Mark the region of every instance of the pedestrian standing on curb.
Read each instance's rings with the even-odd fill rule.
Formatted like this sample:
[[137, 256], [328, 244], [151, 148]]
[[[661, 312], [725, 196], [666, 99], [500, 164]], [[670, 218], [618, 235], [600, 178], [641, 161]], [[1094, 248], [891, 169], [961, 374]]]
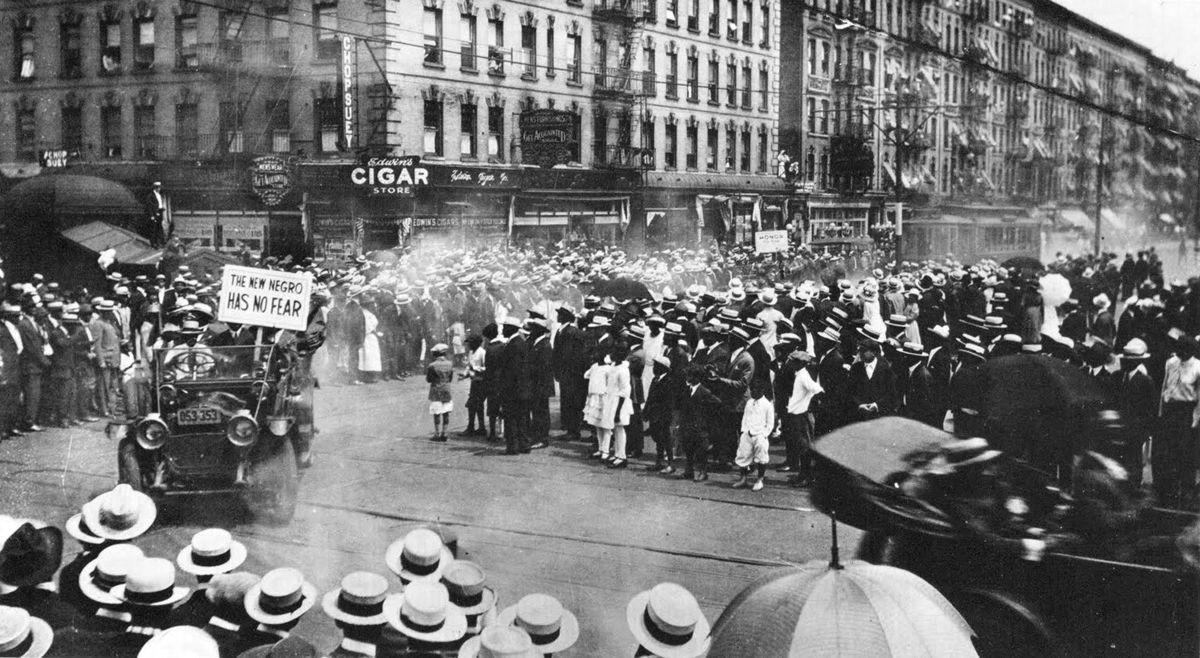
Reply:
[[429, 384], [429, 411], [433, 418], [435, 434], [431, 440], [437, 442], [447, 442], [446, 432], [453, 407], [452, 395], [450, 387], [454, 374], [452, 364], [446, 356], [449, 348], [445, 343], [437, 343], [430, 350], [433, 361], [426, 367], [426, 380]]

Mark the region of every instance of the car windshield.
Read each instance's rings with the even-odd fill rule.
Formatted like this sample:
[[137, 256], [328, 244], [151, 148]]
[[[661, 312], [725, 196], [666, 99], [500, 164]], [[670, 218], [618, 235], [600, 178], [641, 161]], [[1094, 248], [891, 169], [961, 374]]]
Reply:
[[198, 343], [193, 345], [183, 344], [155, 350], [155, 363], [159, 377], [169, 381], [210, 380], [244, 380], [265, 378], [268, 358], [280, 358], [279, 350], [273, 351], [271, 345], [245, 346], [209, 346]]

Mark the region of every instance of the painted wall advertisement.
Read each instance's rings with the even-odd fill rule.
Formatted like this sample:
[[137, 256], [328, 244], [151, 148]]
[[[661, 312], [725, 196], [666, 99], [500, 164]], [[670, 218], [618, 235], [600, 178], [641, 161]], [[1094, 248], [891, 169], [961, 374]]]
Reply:
[[568, 111], [548, 109], [539, 109], [522, 112], [519, 116], [519, 128], [521, 139], [522, 162], [548, 168], [561, 164], [580, 161], [580, 134], [581, 116]]

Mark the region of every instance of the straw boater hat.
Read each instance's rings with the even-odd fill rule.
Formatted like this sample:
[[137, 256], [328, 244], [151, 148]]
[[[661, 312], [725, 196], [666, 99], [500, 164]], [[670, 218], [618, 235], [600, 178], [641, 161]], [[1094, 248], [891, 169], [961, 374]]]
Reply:
[[389, 624], [408, 638], [431, 643], [447, 643], [461, 639], [467, 632], [467, 620], [463, 612], [449, 602], [449, 595], [445, 586], [438, 582], [429, 580], [411, 582], [400, 596], [386, 600], [384, 604], [384, 614]]
[[1147, 345], [1144, 341], [1138, 338], [1134, 338], [1127, 342], [1122, 351], [1120, 358], [1124, 361], [1137, 361], [1146, 360], [1150, 358]]
[[497, 618], [497, 626], [515, 626], [527, 632], [539, 652], [546, 654], [560, 653], [577, 643], [580, 631], [578, 621], [574, 614], [564, 608], [556, 598], [545, 594], [532, 594], [524, 597], [516, 604], [503, 610]]
[[221, 654], [219, 645], [211, 635], [202, 629], [192, 626], [175, 626], [162, 631], [147, 641], [138, 654], [138, 658], [219, 658]]
[[190, 588], [176, 585], [176, 570], [173, 563], [163, 558], [144, 558], [132, 562], [124, 583], [114, 586], [110, 592], [113, 597], [126, 604], [135, 606], [156, 607], [170, 606], [181, 601], [190, 594]]
[[29, 612], [22, 608], [6, 606], [0, 606], [0, 656], [19, 658], [42, 658], [51, 646], [54, 634], [49, 624], [39, 618], [31, 616]]
[[405, 584], [419, 580], [428, 579], [436, 581], [440, 579], [446, 566], [454, 560], [450, 551], [434, 531], [424, 528], [417, 528], [389, 546], [385, 554], [385, 562], [391, 571], [400, 577]]
[[177, 564], [182, 571], [198, 576], [210, 576], [235, 570], [245, 561], [247, 554], [244, 544], [233, 539], [228, 531], [218, 528], [209, 528], [193, 535], [190, 545], [181, 550], [177, 557]]
[[694, 596], [686, 589], [674, 583], [662, 583], [637, 595], [627, 605], [627, 622], [631, 632], [640, 645], [659, 658], [696, 658], [708, 650], [710, 643], [710, 626]]
[[342, 579], [340, 587], [325, 594], [322, 601], [322, 606], [325, 613], [335, 621], [354, 626], [378, 626], [386, 623], [383, 606], [386, 599], [399, 594], [388, 594], [388, 580], [382, 575], [370, 572], [361, 571], [348, 574]]
[[529, 635], [521, 629], [510, 626], [492, 626], [487, 628], [478, 636], [469, 638], [458, 651], [458, 658], [542, 658], [543, 654], [535, 646]]
[[90, 530], [83, 519], [83, 515], [81, 511], [68, 519], [64, 526], [67, 533], [81, 543], [93, 548], [105, 544], [108, 540], [98, 536]]
[[442, 577], [442, 582], [446, 587], [452, 604], [458, 607], [468, 618], [482, 615], [495, 608], [497, 598], [496, 593], [490, 588], [485, 586], [486, 578], [484, 571], [477, 563], [463, 560], [457, 560], [447, 566]]
[[151, 527], [156, 517], [156, 508], [151, 498], [145, 494], [134, 490], [127, 484], [119, 484], [114, 489], [99, 496], [83, 506], [83, 521], [91, 533], [105, 540], [124, 541], [138, 537]]
[[294, 568], [278, 568], [269, 572], [254, 586], [247, 592], [244, 603], [246, 611], [252, 619], [266, 625], [281, 625], [297, 619], [304, 615], [316, 602], [318, 594], [315, 586], [306, 581], [302, 573]]
[[83, 567], [78, 578], [78, 585], [82, 594], [92, 601], [105, 605], [117, 605], [122, 602], [111, 594], [111, 590], [118, 585], [123, 584], [133, 566], [145, 557], [141, 549], [130, 544], [119, 543], [108, 547], [101, 551], [96, 558]]

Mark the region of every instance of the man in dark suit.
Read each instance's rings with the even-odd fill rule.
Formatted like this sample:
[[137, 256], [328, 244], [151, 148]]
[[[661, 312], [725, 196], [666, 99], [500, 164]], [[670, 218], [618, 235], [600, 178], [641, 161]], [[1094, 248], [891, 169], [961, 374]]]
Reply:
[[858, 345], [859, 361], [852, 365], [849, 373], [848, 396], [850, 401], [852, 417], [856, 420], [866, 420], [896, 413], [898, 403], [898, 395], [896, 385], [896, 378], [889, 364], [880, 357], [880, 343], [867, 338], [860, 341]]
[[498, 375], [498, 392], [501, 400], [506, 446], [505, 454], [512, 455], [527, 453], [531, 450], [528, 433], [530, 405], [532, 397], [532, 384], [529, 372], [529, 343], [519, 330], [519, 321], [507, 317], [502, 328], [503, 335], [507, 340], [502, 354], [500, 371]]
[[552, 355], [549, 337], [549, 332], [545, 319], [532, 318], [526, 321], [526, 328], [532, 342], [529, 347], [528, 368], [531, 390], [531, 419], [529, 429], [529, 440], [533, 442], [529, 449], [540, 449], [548, 446], [550, 427], [550, 417], [549, 400], [555, 394], [554, 378], [552, 367]]
[[652, 377], [641, 416], [649, 423], [649, 433], [656, 445], [656, 460], [654, 465], [647, 469], [653, 472], [662, 472], [668, 474], [673, 472], [674, 447], [671, 440], [671, 426], [675, 392], [673, 391], [674, 380], [670, 377], [672, 362], [667, 356], [658, 356], [653, 359], [652, 368]]
[[630, 400], [632, 407], [630, 420], [626, 428], [626, 454], [631, 458], [641, 457], [644, 449], [644, 430], [642, 412], [646, 395], [643, 382], [643, 375], [646, 364], [646, 352], [644, 347], [645, 329], [637, 325], [630, 325], [626, 330], [625, 337], [630, 350], [626, 360], [630, 374], [631, 395]]
[[20, 434], [20, 400], [22, 379], [21, 372], [21, 354], [23, 350], [23, 344], [18, 327], [20, 319], [20, 306], [4, 302], [0, 307], [0, 439]]
[[754, 361], [754, 381], [758, 382], [767, 391], [767, 398], [771, 400], [776, 399], [771, 382], [772, 363], [774, 355], [762, 341], [762, 334], [765, 329], [764, 320], [754, 317], [744, 321], [743, 325], [751, 339], [747, 349]]
[[708, 479], [708, 457], [713, 429], [722, 413], [721, 409], [724, 403], [702, 382], [708, 376], [705, 367], [693, 364], [686, 369], [683, 390], [680, 395], [682, 402], [680, 409], [680, 445], [685, 461], [685, 468], [680, 478], [699, 482]]
[[845, 422], [845, 404], [848, 385], [848, 367], [840, 350], [840, 335], [831, 327], [827, 326], [813, 336], [816, 346], [818, 382], [824, 391], [815, 401], [815, 435], [821, 436], [842, 426]]
[[903, 395], [904, 415], [912, 419], [940, 429], [943, 424], [945, 408], [934, 394], [934, 379], [927, 365], [928, 354], [924, 352], [919, 344], [905, 343], [899, 351], [906, 374]]
[[589, 366], [587, 350], [582, 331], [575, 323], [575, 314], [569, 309], [561, 306], [557, 311], [558, 331], [554, 338], [552, 357], [554, 376], [559, 385], [560, 403], [560, 417], [567, 441], [581, 439], [582, 416], [584, 404], [586, 400], [587, 384], [584, 374]]
[[35, 304], [31, 299], [27, 299], [23, 306], [23, 313], [17, 327], [24, 348], [20, 358], [22, 383], [22, 390], [24, 398], [24, 430], [36, 432], [43, 430], [37, 423], [41, 410], [43, 378], [51, 366], [50, 357], [52, 353], [48, 333], [43, 325], [47, 313], [45, 309]]
[[484, 389], [486, 397], [486, 411], [488, 419], [488, 441], [498, 441], [497, 422], [503, 419], [503, 414], [500, 388], [500, 379], [503, 368], [505, 343], [504, 339], [500, 334], [500, 328], [494, 323], [490, 323], [483, 328], [482, 333], [485, 339], [485, 367], [483, 375]]
[[1144, 444], [1149, 438], [1158, 416], [1159, 398], [1159, 389], [1148, 373], [1145, 363], [1150, 357], [1145, 342], [1139, 339], [1131, 339], [1124, 347], [1121, 357], [1121, 370], [1118, 381], [1118, 407], [1128, 429], [1128, 441], [1120, 450], [1119, 460], [1128, 472], [1130, 484], [1139, 489], [1142, 483], [1143, 465], [1142, 453]]
[[749, 397], [750, 386], [755, 374], [754, 358], [749, 351], [750, 336], [744, 328], [736, 327], [729, 332], [728, 345], [731, 351], [728, 363], [723, 369], [709, 368], [709, 376], [705, 383], [722, 401], [720, 417], [712, 443], [714, 462], [712, 470], [720, 472], [730, 469], [737, 447], [742, 414]]

